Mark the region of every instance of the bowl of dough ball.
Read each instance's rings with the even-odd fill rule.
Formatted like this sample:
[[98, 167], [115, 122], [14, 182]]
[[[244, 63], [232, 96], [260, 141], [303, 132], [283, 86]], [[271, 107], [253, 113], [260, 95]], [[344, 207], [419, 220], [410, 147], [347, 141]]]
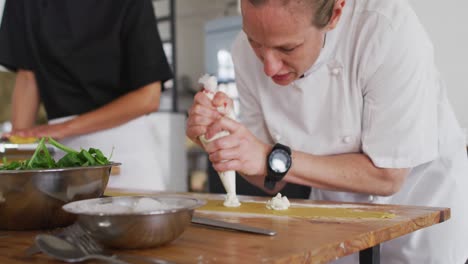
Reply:
[[205, 201], [187, 196], [166, 194], [159, 194], [150, 196], [130, 196], [108, 197], [84, 200], [72, 202], [62, 206], [66, 212], [77, 215], [77, 224], [81, 226], [83, 230], [96, 240], [105, 246], [113, 248], [126, 249], [135, 249], [155, 247], [169, 243], [179, 237], [191, 223], [192, 216], [195, 209], [205, 204]]

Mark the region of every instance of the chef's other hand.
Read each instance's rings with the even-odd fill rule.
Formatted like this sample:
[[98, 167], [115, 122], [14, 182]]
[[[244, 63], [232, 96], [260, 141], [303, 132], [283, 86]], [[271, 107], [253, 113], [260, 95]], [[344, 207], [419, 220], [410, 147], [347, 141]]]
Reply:
[[[222, 113], [218, 112], [217, 107], [202, 90], [195, 95], [193, 104], [189, 110], [187, 123], [186, 134], [190, 139], [199, 145], [203, 147], [199, 139], [199, 137], [205, 134], [208, 126], [212, 124], [216, 120], [222, 117], [223, 115]], [[220, 96], [219, 94], [226, 94], [219, 92], [213, 97], [216, 98]], [[217, 102], [224, 104], [224, 102], [219, 101], [222, 99], [216, 99]], [[225, 103], [228, 104], [228, 102]]]
[[267, 174], [266, 163], [266, 158], [272, 147], [262, 142], [253, 135], [245, 126], [238, 122], [226, 117], [217, 120], [207, 128], [205, 137], [210, 138], [220, 131], [229, 131], [230, 135], [215, 140], [205, 145], [205, 149], [209, 154], [209, 158], [212, 163], [215, 170], [219, 172], [234, 170], [243, 175], [249, 177], [263, 177]]

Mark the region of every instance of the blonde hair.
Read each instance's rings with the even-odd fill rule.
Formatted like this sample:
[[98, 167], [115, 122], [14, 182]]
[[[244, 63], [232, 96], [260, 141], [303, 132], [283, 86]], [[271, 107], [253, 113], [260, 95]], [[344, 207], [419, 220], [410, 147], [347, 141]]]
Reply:
[[[299, 4], [305, 5], [312, 10], [313, 14], [312, 19], [312, 24], [318, 28], [322, 28], [326, 26], [329, 22], [331, 18], [336, 0], [284, 0], [280, 0], [282, 5], [285, 6], [289, 5], [293, 1]], [[274, 0], [247, 0], [254, 6], [260, 6], [268, 3]]]

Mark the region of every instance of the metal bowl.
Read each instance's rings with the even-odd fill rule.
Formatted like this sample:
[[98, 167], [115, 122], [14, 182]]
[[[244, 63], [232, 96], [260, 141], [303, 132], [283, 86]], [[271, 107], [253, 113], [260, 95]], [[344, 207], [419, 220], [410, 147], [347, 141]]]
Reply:
[[[165, 194], [158, 194], [153, 196], [132, 196], [112, 197], [92, 199], [74, 202], [67, 204], [62, 208], [67, 212], [78, 215], [77, 223], [90, 235], [105, 246], [123, 249], [134, 249], [154, 247], [168, 243], [180, 236], [191, 222], [194, 209], [204, 205], [205, 201], [185, 196]], [[159, 202], [162, 206], [155, 206], [153, 205], [143, 208], [139, 205], [144, 199]]]
[[63, 211], [62, 206], [67, 203], [78, 200], [101, 197], [107, 185], [110, 175], [111, 167], [120, 165], [120, 163], [114, 163], [104, 166], [76, 167], [72, 168], [29, 170], [7, 171], [0, 171], [0, 229], [5, 230], [22, 230], [47, 229], [66, 226], [72, 223], [76, 220], [76, 216]]

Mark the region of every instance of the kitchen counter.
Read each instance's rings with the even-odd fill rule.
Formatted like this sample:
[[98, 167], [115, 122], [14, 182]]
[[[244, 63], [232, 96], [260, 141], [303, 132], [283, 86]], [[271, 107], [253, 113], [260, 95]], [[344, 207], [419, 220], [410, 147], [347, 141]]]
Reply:
[[[361, 252], [361, 263], [378, 263], [379, 251], [379, 244], [429, 226], [446, 221], [450, 218], [450, 208], [385, 205], [333, 203], [305, 200], [291, 200], [293, 206], [308, 206], [312, 209], [317, 207], [326, 208], [337, 208], [375, 213], [382, 213], [393, 216], [389, 218], [369, 217], [371, 218], [326, 216], [316, 217], [306, 217], [282, 215], [256, 214], [252, 212], [228, 212], [197, 210], [195, 215], [274, 230], [278, 232], [276, 236], [265, 236], [210, 228], [193, 224], [177, 239], [168, 245], [152, 249], [119, 251], [118, 253], [132, 254], [157, 257], [179, 263], [326, 263], [346, 255], [357, 252]], [[30, 257], [24, 257], [24, 250], [31, 245], [36, 234], [48, 231], [41, 231], [19, 232], [13, 231], [0, 231], [0, 263], [7, 264], [38, 263], [61, 263], [41, 254]], [[188, 193], [187, 195], [212, 201], [224, 199], [221, 195]], [[265, 202], [267, 198], [241, 196], [241, 201], [256, 201]], [[123, 190], [106, 191], [106, 195], [121, 195], [130, 193]], [[139, 193], [139, 195], [152, 193]]]

